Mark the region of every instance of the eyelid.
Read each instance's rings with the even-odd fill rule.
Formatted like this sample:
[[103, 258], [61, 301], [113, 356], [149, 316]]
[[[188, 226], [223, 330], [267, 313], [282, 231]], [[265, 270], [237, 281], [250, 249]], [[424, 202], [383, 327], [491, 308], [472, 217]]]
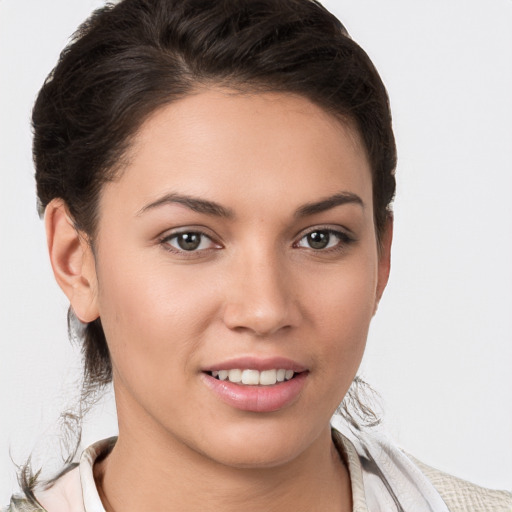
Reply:
[[197, 233], [207, 237], [220, 244], [220, 237], [216, 235], [213, 231], [205, 226], [199, 225], [186, 225], [167, 229], [155, 237], [159, 242], [177, 235], [185, 233]]
[[[296, 238], [293, 247], [319, 256], [326, 255], [342, 254], [350, 248], [357, 240], [351, 230], [338, 226], [329, 225], [323, 226], [319, 226], [314, 226], [302, 231]], [[337, 243], [330, 247], [319, 248], [309, 247], [306, 245], [301, 245], [301, 242], [309, 235], [316, 232], [326, 232], [334, 236], [338, 239]]]
[[[200, 257], [206, 253], [223, 248], [223, 244], [219, 241], [219, 237], [212, 234], [210, 230], [202, 226], [181, 226], [181, 227], [168, 230], [157, 236], [157, 243], [164, 248], [168, 252], [188, 258]], [[214, 246], [209, 248], [192, 251], [188, 251], [177, 248], [168, 243], [170, 240], [184, 233], [195, 233], [210, 240]]]
[[333, 234], [338, 234], [352, 241], [357, 241], [355, 234], [349, 229], [345, 227], [338, 225], [327, 224], [325, 225], [318, 225], [312, 226], [302, 230], [296, 235], [294, 244], [296, 243], [309, 234], [318, 231], [326, 231]]

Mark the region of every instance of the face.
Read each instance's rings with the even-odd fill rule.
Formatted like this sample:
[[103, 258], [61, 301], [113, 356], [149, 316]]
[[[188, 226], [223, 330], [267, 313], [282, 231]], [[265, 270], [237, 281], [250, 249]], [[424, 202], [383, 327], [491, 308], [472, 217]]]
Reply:
[[377, 249], [373, 217], [371, 173], [365, 152], [357, 133], [302, 97], [282, 94], [238, 94], [224, 89], [199, 92], [158, 111], [141, 127], [119, 180], [105, 185], [100, 200], [98, 236], [95, 241], [95, 284], [92, 299], [104, 328], [112, 356], [120, 432], [150, 432], [152, 437], [214, 460], [239, 467], [272, 466], [296, 458], [329, 433], [329, 419], [351, 384], [362, 357], [368, 328], [387, 275]]

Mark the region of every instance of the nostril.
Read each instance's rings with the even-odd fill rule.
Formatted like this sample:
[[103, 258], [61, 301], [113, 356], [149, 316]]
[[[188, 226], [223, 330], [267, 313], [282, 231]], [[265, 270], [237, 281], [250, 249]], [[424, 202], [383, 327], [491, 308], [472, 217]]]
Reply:
[[242, 305], [235, 305], [226, 310], [224, 317], [224, 323], [230, 329], [240, 333], [249, 332], [254, 335], [260, 337], [264, 337], [275, 333], [284, 329], [290, 329], [292, 326], [287, 308], [283, 308], [267, 309], [246, 307]]

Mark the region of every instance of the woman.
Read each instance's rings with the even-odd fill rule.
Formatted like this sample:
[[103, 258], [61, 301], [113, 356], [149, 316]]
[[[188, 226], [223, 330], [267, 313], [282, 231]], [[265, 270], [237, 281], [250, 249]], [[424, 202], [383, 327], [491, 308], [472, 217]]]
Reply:
[[325, 510], [463, 510], [463, 506], [484, 510], [509, 510], [510, 494], [482, 490], [417, 464], [381, 439], [362, 432], [348, 421], [342, 434], [331, 431], [329, 420], [354, 380], [362, 355], [370, 322], [387, 282], [392, 231], [391, 201], [394, 193], [395, 150], [386, 92], [371, 62], [334, 17], [313, 2], [178, 2], [127, 0], [97, 13], [82, 29], [41, 91], [34, 109], [34, 146], [39, 200], [45, 219], [50, 257], [56, 279], [71, 304], [71, 323], [78, 319], [83, 327], [86, 387], [114, 380], [119, 424], [119, 438], [95, 444], [84, 453], [79, 468], [72, 468], [45, 489], [25, 487], [31, 502], [13, 500], [11, 509], [82, 510], [188, 510], [222, 508]]

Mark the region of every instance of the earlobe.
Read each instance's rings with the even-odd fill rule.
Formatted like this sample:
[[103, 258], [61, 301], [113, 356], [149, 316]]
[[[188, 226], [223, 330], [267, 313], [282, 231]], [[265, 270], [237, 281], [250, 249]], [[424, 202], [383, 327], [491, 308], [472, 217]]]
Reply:
[[60, 199], [54, 199], [47, 206], [45, 212], [45, 223], [47, 242], [51, 264], [57, 282], [70, 301], [71, 307], [81, 322], [88, 323], [96, 319], [99, 315], [96, 296], [97, 284], [95, 265], [93, 254], [90, 245], [85, 236], [78, 231], [75, 226], [64, 201]]
[[389, 214], [384, 231], [383, 231], [380, 242], [379, 260], [378, 267], [378, 277], [376, 293], [376, 297], [373, 314], [377, 312], [378, 305], [382, 296], [388, 281], [390, 272], [391, 256], [391, 249], [393, 234], [393, 218], [392, 214]]

